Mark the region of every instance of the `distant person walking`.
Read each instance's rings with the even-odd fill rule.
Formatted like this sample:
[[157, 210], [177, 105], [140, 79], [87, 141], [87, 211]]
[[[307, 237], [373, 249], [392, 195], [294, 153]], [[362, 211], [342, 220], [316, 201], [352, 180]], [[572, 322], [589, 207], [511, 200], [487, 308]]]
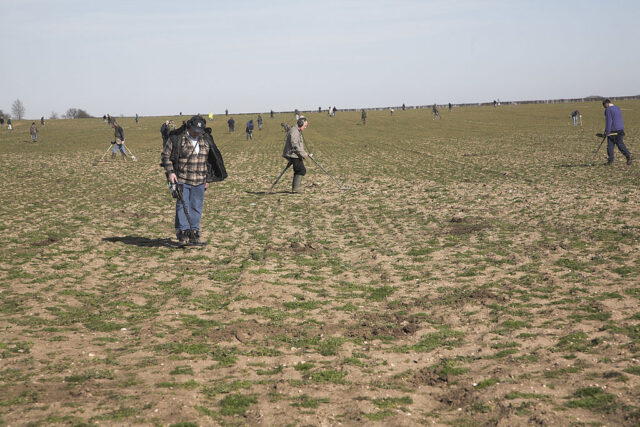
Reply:
[[33, 142], [37, 142], [38, 129], [34, 121], [32, 124], [30, 127], [30, 132], [32, 139]]
[[448, 109], [450, 113], [452, 110], [452, 104], [450, 103], [448, 103]]
[[0, 128], [4, 126], [4, 121], [5, 123], [4, 117], [0, 117]]
[[389, 109], [391, 117], [392, 115], [393, 117], [394, 111], [394, 110], [391, 106]]
[[406, 109], [404, 102], [402, 105], [402, 110], [405, 111], [405, 107]]
[[632, 158], [631, 154], [623, 142], [623, 138], [625, 134], [621, 111], [619, 107], [613, 104], [609, 99], [605, 99], [602, 104], [605, 109], [605, 129], [604, 133], [607, 137], [607, 152], [608, 156], [607, 165], [612, 165], [614, 160], [614, 146], [616, 146], [626, 158], [626, 165], [632, 165]]
[[274, 118], [274, 111], [272, 110], [270, 110], [270, 118]]
[[263, 120], [261, 115], [258, 115], [257, 120], [258, 128], [260, 132], [262, 129]]
[[298, 109], [295, 109], [294, 111], [296, 122], [299, 119], [300, 115], [300, 113]]
[[12, 124], [12, 120], [13, 119], [9, 118], [7, 120], [7, 128], [10, 132], [13, 129]]
[[45, 124], [45, 120], [43, 115], [40, 120], [42, 126], [46, 125]]
[[572, 110], [570, 117], [571, 117], [573, 122], [573, 126], [578, 126], [578, 121], [581, 126], [582, 124], [582, 117], [580, 112], [578, 111], [580, 110], [574, 110], [573, 112]]
[[228, 109], [225, 109], [225, 116], [228, 116]]
[[361, 110], [361, 114], [362, 124], [365, 125], [366, 125], [366, 121], [367, 115], [365, 109], [363, 109]]
[[299, 193], [301, 189], [302, 178], [306, 173], [306, 169], [303, 160], [309, 157], [304, 148], [304, 142], [302, 132], [307, 126], [308, 124], [306, 117], [302, 116], [296, 122], [297, 126], [288, 128], [284, 149], [282, 156], [292, 164], [294, 171], [294, 175], [292, 185], [292, 193]]
[[433, 104], [432, 110], [433, 114], [433, 120], [440, 119], [440, 117], [438, 109], [436, 105], [437, 104]]
[[139, 123], [139, 116], [137, 112], [135, 118], [136, 124]]
[[231, 133], [233, 133], [235, 130], [235, 122], [233, 118], [234, 117], [232, 117], [227, 120], [229, 131]]
[[165, 121], [162, 125], [160, 130], [162, 137], [163, 150], [166, 145], [167, 141], [169, 137], [169, 134], [171, 130], [169, 124], [170, 126], [170, 124], [169, 120], [165, 120]]
[[114, 120], [112, 122], [112, 126], [114, 130], [114, 135], [115, 139], [114, 144], [112, 155], [112, 159], [116, 158], [119, 151], [122, 155], [123, 161], [125, 162], [127, 161], [127, 157], [124, 146], [125, 140], [123, 128]]
[[253, 139], [252, 135], [254, 128], [254, 124], [252, 119], [248, 121], [246, 125], [246, 140]]

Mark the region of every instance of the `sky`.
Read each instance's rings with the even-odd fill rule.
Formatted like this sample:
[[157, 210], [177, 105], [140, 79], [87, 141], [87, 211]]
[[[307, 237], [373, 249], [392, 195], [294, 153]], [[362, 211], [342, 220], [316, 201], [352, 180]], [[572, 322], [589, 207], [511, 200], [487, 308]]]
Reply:
[[179, 1], [153, 0], [0, 0], [0, 109], [8, 114], [15, 99], [21, 99], [28, 119], [64, 114], [68, 108], [80, 108], [97, 117], [104, 114], [154, 116], [202, 113], [248, 113], [326, 108], [357, 108], [482, 102], [585, 97], [595, 95], [611, 97], [640, 94], [640, 1], [636, 0], [290, 0]]

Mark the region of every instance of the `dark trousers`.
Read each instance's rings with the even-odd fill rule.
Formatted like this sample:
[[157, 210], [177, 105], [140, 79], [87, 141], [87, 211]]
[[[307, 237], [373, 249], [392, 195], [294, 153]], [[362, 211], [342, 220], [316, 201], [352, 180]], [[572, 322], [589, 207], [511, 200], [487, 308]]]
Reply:
[[608, 145], [607, 146], [608, 162], [610, 163], [614, 161], [614, 146], [617, 146], [620, 151], [626, 158], [630, 158], [630, 153], [623, 141], [623, 135], [619, 134], [615, 135], [609, 135], [607, 138]]
[[290, 159], [289, 159], [292, 164], [294, 170], [294, 174], [304, 176], [306, 173], [306, 168], [305, 168], [303, 160], [298, 158], [292, 158]]

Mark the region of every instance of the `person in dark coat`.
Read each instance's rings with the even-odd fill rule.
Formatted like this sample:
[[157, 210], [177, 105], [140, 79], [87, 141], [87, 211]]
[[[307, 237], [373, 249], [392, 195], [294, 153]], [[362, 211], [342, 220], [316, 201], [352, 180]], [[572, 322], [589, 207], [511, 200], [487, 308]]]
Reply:
[[632, 165], [632, 156], [623, 141], [625, 134], [621, 111], [619, 107], [613, 104], [609, 99], [605, 99], [602, 104], [605, 109], [605, 128], [604, 135], [606, 135], [608, 144], [607, 147], [608, 160], [606, 165], [612, 165], [614, 160], [614, 148], [616, 145], [626, 159], [626, 165]]
[[200, 116], [193, 116], [182, 127], [171, 132], [167, 143], [161, 155], [161, 165], [164, 169], [168, 181], [183, 197], [177, 197], [175, 209], [175, 228], [179, 246], [194, 245], [201, 245], [200, 236], [200, 224], [203, 208], [204, 194], [210, 183], [224, 180], [228, 176], [222, 158], [211, 134], [211, 128], [206, 128], [206, 120]]
[[254, 128], [254, 124], [252, 119], [248, 121], [246, 125], [246, 140], [252, 139], [252, 135]]
[[124, 147], [125, 141], [124, 133], [123, 128], [115, 121], [117, 120], [112, 120], [112, 126], [114, 129], [114, 136], [115, 140], [113, 144], [114, 145], [112, 155], [112, 159], [116, 159], [118, 151], [122, 154], [123, 161], [127, 162], [127, 157], [126, 152]]
[[163, 150], [166, 145], [167, 141], [169, 137], [170, 130], [169, 123], [170, 125], [169, 120], [164, 120], [166, 121], [162, 124], [160, 132], [161, 132], [163, 145]]
[[227, 122], [228, 124], [229, 132], [232, 133], [235, 131], [235, 122], [232, 116]]

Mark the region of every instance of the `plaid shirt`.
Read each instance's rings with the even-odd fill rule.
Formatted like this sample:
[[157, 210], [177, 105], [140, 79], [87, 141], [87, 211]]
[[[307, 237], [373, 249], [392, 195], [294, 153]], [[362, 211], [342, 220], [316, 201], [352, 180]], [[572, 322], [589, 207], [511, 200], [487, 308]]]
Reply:
[[177, 175], [179, 182], [195, 186], [206, 183], [207, 169], [207, 159], [210, 147], [208, 142], [202, 135], [198, 137], [199, 153], [196, 155], [194, 147], [187, 137], [186, 132], [176, 137], [180, 139], [180, 153], [178, 159], [177, 171], [175, 171], [170, 159], [173, 149], [173, 144], [171, 138], [168, 142], [163, 150], [161, 157], [163, 166], [167, 175], [174, 173]]

